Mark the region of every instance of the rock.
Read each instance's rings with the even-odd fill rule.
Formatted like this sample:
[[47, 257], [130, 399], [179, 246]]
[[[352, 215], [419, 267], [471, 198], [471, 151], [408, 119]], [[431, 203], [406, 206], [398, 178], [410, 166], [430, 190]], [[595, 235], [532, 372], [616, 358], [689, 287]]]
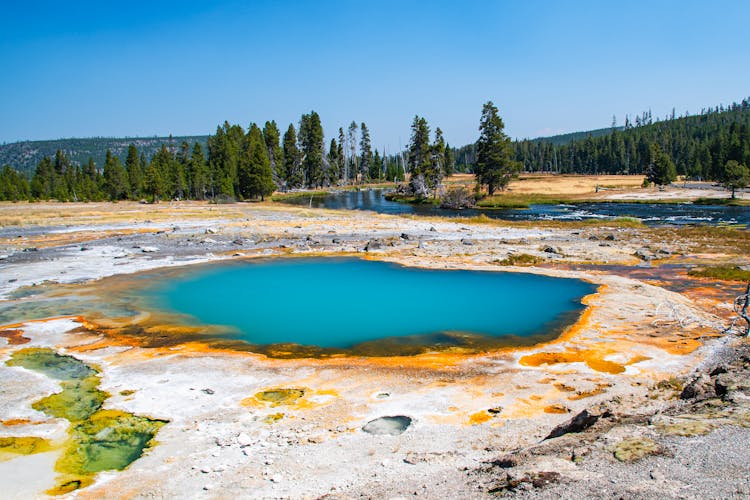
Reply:
[[217, 233], [216, 229], [210, 227], [205, 229], [205, 234], [215, 234]]
[[591, 453], [591, 447], [579, 447], [572, 450], [571, 456], [571, 460], [577, 463], [582, 461], [585, 456]]
[[595, 408], [586, 409], [577, 414], [568, 421], [554, 428], [545, 439], [552, 439], [570, 433], [575, 433], [580, 432], [594, 425], [600, 418], [611, 416], [610, 410], [605, 407], [593, 407]]
[[382, 248], [382, 242], [379, 240], [370, 240], [366, 245], [364, 251], [369, 252], [374, 250], [378, 250]]
[[588, 239], [591, 241], [597, 241], [600, 239], [595, 235], [591, 235]]
[[667, 256], [672, 254], [672, 252], [666, 249], [661, 248], [656, 251], [657, 254]]
[[433, 226], [432, 225], [429, 229], [430, 232], [437, 232], [437, 229]]
[[472, 240], [467, 238], [465, 238], [461, 240], [461, 241], [463, 245], [472, 246], [476, 243]]
[[542, 250], [546, 253], [559, 255], [561, 254], [560, 250], [555, 248], [551, 246], [545, 246]]
[[649, 475], [652, 480], [659, 481], [663, 481], [666, 479], [665, 475], [661, 472], [657, 470], [654, 470], [650, 471]]
[[23, 249], [23, 252], [37, 252], [38, 250], [38, 248], [36, 247], [28, 247]]
[[712, 426], [709, 422], [702, 418], [700, 414], [692, 414], [674, 417], [658, 415], [651, 419], [651, 423], [657, 432], [664, 434], [676, 435], [685, 437], [701, 435], [705, 435], [711, 431]]
[[405, 233], [401, 233], [400, 238], [409, 241], [407, 240], [411, 240], [412, 238], [409, 234]]
[[240, 238], [238, 238], [236, 239], [231, 242], [236, 245], [241, 246], [245, 244], [245, 243], [244, 239]]
[[237, 443], [238, 443], [240, 447], [250, 446], [253, 442], [252, 438], [246, 433], [245, 432], [241, 432], [237, 437]]
[[157, 247], [145, 246], [141, 246], [140, 248], [141, 252], [146, 253], [151, 253], [158, 252], [159, 249]]
[[217, 243], [217, 241], [211, 238], [205, 238], [201, 240], [200, 243], [205, 244], [210, 244]]
[[718, 375], [715, 380], [715, 389], [716, 395], [722, 397], [732, 392], [741, 392], [750, 393], [750, 379], [749, 381], [743, 373], [726, 372]]
[[703, 373], [700, 376], [689, 383], [684, 387], [679, 397], [684, 400], [693, 399], [700, 401], [715, 398], [717, 395], [714, 382], [707, 374]]
[[271, 482], [278, 483], [282, 482], [283, 480], [282, 476], [278, 474], [274, 474], [270, 479]]
[[615, 241], [616, 239], [615, 235], [614, 234], [610, 234], [605, 237], [605, 240], [610, 241]]
[[341, 244], [342, 240], [339, 238], [333, 238], [332, 241], [333, 244]]
[[653, 255], [646, 249], [638, 249], [634, 254], [634, 256], [645, 262], [649, 262], [653, 259]]
[[624, 439], [614, 447], [614, 455], [617, 460], [624, 462], [634, 462], [646, 456], [660, 453], [662, 451], [660, 446], [651, 439], [644, 437], [633, 437]]
[[91, 249], [90, 247], [82, 246], [80, 249], [80, 251], [87, 251]]
[[215, 393], [214, 390], [213, 390], [209, 388], [204, 388], [206, 389], [202, 389], [202, 392], [209, 395], [213, 395]]

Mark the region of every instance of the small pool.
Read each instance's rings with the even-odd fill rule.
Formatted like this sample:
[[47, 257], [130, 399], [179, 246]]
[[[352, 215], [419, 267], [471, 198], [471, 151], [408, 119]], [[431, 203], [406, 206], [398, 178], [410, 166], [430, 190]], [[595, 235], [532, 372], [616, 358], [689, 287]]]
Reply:
[[429, 270], [353, 258], [290, 258], [223, 263], [186, 269], [182, 274], [156, 280], [143, 292], [145, 301], [157, 311], [181, 315], [190, 323], [223, 327], [224, 337], [256, 346], [313, 346], [313, 354], [343, 352], [371, 355], [412, 354], [429, 350], [462, 347], [475, 350], [507, 345], [523, 345], [554, 337], [577, 319], [583, 307], [580, 299], [595, 290], [595, 286], [580, 280], [555, 278], [525, 273], [463, 271], [459, 270]]

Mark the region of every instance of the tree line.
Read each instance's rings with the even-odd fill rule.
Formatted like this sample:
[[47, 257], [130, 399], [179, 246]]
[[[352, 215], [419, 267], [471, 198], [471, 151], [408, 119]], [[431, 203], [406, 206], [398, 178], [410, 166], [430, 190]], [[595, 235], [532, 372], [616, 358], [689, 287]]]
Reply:
[[7, 165], [0, 172], [0, 200], [48, 200], [71, 201], [195, 199], [199, 200], [242, 199], [263, 199], [275, 191], [314, 188], [370, 182], [403, 180], [407, 167], [403, 154], [387, 155], [373, 148], [369, 129], [365, 123], [351, 122], [346, 131], [341, 127], [326, 149], [321, 121], [317, 112], [302, 114], [297, 127], [290, 123], [283, 137], [275, 121], [266, 121], [262, 129], [253, 122], [246, 131], [242, 126], [225, 122], [217, 127], [215, 134], [208, 137], [206, 149], [197, 141], [190, 143], [184, 141], [177, 147], [162, 144], [160, 149], [148, 159], [133, 143], [129, 145], [125, 162], [108, 150], [103, 165], [98, 167], [90, 157], [83, 165], [74, 163], [63, 151], [41, 158], [31, 179]]
[[[734, 161], [741, 165], [750, 166], [750, 98], [726, 107], [720, 106], [701, 110], [700, 114], [677, 116], [674, 111], [663, 119], [654, 119], [651, 112], [645, 112], [633, 119], [626, 115], [624, 127], [617, 127], [614, 117], [610, 133], [575, 139], [563, 144], [555, 144], [554, 138], [516, 141], [512, 143], [514, 159], [520, 163], [523, 171], [586, 174], [649, 174], [657, 160], [664, 161], [659, 152], [664, 153], [674, 165], [676, 174], [692, 179], [722, 182], [727, 178], [726, 171], [728, 162]], [[458, 170], [473, 172], [477, 162], [477, 144], [470, 144], [459, 149], [456, 153]]]

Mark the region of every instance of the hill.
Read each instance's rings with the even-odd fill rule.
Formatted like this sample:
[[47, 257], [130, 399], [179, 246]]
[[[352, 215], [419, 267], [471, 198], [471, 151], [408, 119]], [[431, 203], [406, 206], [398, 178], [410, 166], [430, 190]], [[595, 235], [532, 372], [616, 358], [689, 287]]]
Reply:
[[8, 165], [29, 176], [33, 175], [35, 169], [40, 160], [46, 156], [54, 156], [57, 150], [63, 151], [74, 164], [81, 165], [88, 161], [89, 157], [93, 158], [97, 166], [101, 167], [104, 163], [106, 151], [110, 150], [124, 162], [129, 144], [135, 144], [139, 152], [150, 158], [165, 144], [171, 149], [175, 149], [184, 141], [191, 144], [197, 141], [205, 148], [208, 135], [201, 136], [113, 138], [98, 137], [94, 138], [73, 138], [52, 140], [30, 141], [24, 141], [0, 145], [0, 166]]
[[[609, 127], [608, 128], [604, 128], [585, 131], [574, 132], [530, 139], [531, 142], [543, 142], [552, 144], [556, 146], [560, 146], [568, 144], [574, 141], [582, 140], [589, 137], [594, 138], [610, 134], [613, 128]], [[616, 127], [616, 130], [622, 130], [624, 127]]]

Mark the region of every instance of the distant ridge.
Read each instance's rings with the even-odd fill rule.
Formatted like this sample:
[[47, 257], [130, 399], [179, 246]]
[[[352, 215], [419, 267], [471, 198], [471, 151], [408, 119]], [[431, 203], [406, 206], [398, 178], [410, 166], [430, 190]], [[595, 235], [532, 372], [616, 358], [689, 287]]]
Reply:
[[[0, 145], [0, 166], [9, 165], [15, 169], [28, 175], [32, 175], [39, 161], [45, 156], [54, 156], [57, 150], [61, 150], [76, 164], [84, 164], [91, 156], [99, 169], [103, 166], [106, 153], [108, 149], [124, 163], [129, 144], [135, 144], [139, 152], [145, 154], [148, 159], [159, 150], [163, 144], [170, 148], [177, 148], [184, 140], [190, 144], [197, 142], [201, 143], [205, 151], [208, 135], [195, 135], [193, 136], [156, 137], [134, 137], [114, 138], [110, 137], [68, 138], [49, 140], [21, 141]], [[605, 135], [611, 132], [611, 127], [593, 130], [569, 133], [531, 139], [535, 142], [542, 141], [551, 143], [555, 145], [561, 145], [590, 136], [595, 137]]]
[[54, 156], [57, 150], [62, 150], [74, 163], [83, 164], [88, 161], [89, 157], [93, 158], [98, 168], [103, 167], [107, 149], [124, 162], [129, 144], [135, 144], [139, 152], [145, 154], [148, 159], [159, 150], [163, 144], [171, 149], [176, 150], [184, 140], [190, 144], [198, 141], [205, 149], [208, 136], [203, 134], [198, 136], [105, 138], [105, 137], [59, 139], [53, 140], [23, 141], [0, 145], [0, 166], [9, 165], [19, 171], [29, 175], [33, 174], [37, 164], [45, 156]]
[[[574, 141], [585, 139], [589, 136], [593, 138], [607, 135], [611, 133], [613, 129], [612, 127], [608, 127], [599, 129], [567, 133], [530, 139], [533, 142], [545, 142], [550, 143], [556, 146], [564, 145]], [[619, 131], [624, 130], [624, 127], [615, 127], [615, 129]]]

